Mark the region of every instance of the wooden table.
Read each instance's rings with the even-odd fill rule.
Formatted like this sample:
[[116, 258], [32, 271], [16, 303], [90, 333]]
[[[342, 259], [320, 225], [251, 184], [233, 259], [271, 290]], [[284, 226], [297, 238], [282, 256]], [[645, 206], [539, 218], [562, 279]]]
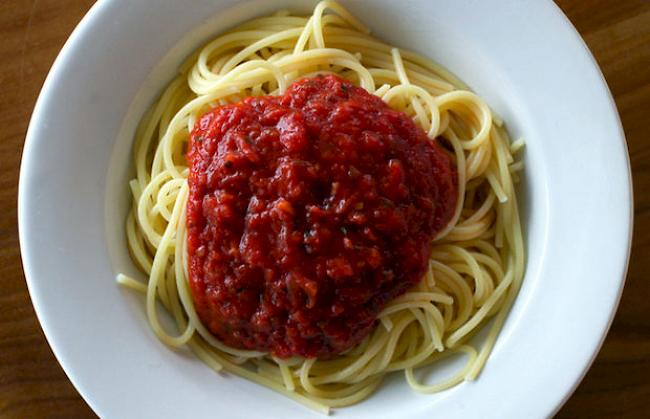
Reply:
[[[24, 280], [19, 251], [16, 200], [21, 151], [30, 115], [43, 81], [56, 55], [74, 27], [92, 4], [92, 0], [0, 0], [0, 306], [0, 418], [93, 417], [93, 413], [70, 383], [49, 348], [34, 313]], [[561, 411], [558, 417], [647, 417], [650, 400], [650, 319], [649, 312], [650, 282], [647, 274], [650, 270], [650, 83], [650, 0], [560, 0], [559, 4], [580, 32], [598, 61], [616, 100], [627, 138], [635, 184], [635, 225], [632, 257], [626, 286], [616, 318], [597, 359], [578, 389]]]

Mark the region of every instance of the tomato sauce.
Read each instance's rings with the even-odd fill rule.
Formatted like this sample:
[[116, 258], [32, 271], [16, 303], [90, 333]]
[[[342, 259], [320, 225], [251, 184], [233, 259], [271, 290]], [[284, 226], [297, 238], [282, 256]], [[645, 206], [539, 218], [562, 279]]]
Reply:
[[365, 90], [333, 75], [303, 79], [295, 83], [280, 97], [249, 97], [238, 103], [214, 108], [200, 117], [191, 134], [188, 154], [190, 191], [187, 206], [189, 277], [194, 303], [201, 320], [211, 332], [230, 347], [267, 351], [281, 358], [293, 356], [327, 358], [351, 348], [369, 334], [385, 304], [419, 282], [427, 268], [431, 240], [451, 219], [457, 200], [457, 176], [455, 167], [446, 153], [407, 117]]

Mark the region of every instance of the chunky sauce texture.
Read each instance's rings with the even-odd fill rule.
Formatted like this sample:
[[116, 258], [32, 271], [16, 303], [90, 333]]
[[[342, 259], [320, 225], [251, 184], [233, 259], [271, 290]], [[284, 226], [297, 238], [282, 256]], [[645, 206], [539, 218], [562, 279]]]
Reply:
[[192, 130], [188, 154], [190, 191], [187, 206], [189, 277], [195, 307], [203, 324], [216, 336], [231, 347], [267, 351], [280, 358], [294, 356], [327, 358], [351, 348], [369, 334], [384, 304], [418, 283], [426, 270], [432, 238], [451, 220], [457, 197], [457, 177], [455, 168], [447, 154], [404, 114], [390, 108], [379, 98], [333, 75], [303, 79], [293, 84], [282, 97], [250, 97], [238, 103], [212, 109], [201, 117]]

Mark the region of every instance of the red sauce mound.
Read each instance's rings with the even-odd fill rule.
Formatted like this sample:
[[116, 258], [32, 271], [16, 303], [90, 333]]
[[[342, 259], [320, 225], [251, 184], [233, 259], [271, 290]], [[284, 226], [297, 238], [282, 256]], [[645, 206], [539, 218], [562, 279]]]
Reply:
[[326, 358], [350, 348], [369, 334], [383, 305], [419, 282], [426, 269], [432, 237], [448, 223], [455, 208], [457, 189], [456, 170], [445, 153], [405, 115], [388, 107], [381, 99], [335, 76], [320, 76], [295, 82], [282, 97], [250, 97], [236, 104], [215, 108], [202, 116], [192, 132], [188, 155], [190, 192], [187, 207], [188, 245], [190, 283], [196, 309], [203, 323], [216, 336], [231, 347], [269, 351], [277, 357], [301, 356]]

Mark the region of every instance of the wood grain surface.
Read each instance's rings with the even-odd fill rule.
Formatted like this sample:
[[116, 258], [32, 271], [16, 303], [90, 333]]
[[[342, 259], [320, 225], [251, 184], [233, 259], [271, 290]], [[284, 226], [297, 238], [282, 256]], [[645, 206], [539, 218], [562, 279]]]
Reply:
[[[34, 313], [25, 283], [19, 252], [16, 199], [21, 153], [29, 118], [46, 74], [58, 52], [74, 27], [93, 3], [89, 0], [0, 0], [0, 418], [74, 418], [94, 417], [93, 413], [70, 383], [48, 346]], [[616, 318], [597, 359], [575, 393], [557, 415], [562, 418], [603, 417], [650, 417], [650, 316], [648, 312], [650, 291], [650, 131], [650, 0], [562, 0], [557, 2], [582, 35], [601, 67], [616, 101], [626, 134], [631, 159], [635, 191], [635, 225], [632, 255], [627, 282]]]

